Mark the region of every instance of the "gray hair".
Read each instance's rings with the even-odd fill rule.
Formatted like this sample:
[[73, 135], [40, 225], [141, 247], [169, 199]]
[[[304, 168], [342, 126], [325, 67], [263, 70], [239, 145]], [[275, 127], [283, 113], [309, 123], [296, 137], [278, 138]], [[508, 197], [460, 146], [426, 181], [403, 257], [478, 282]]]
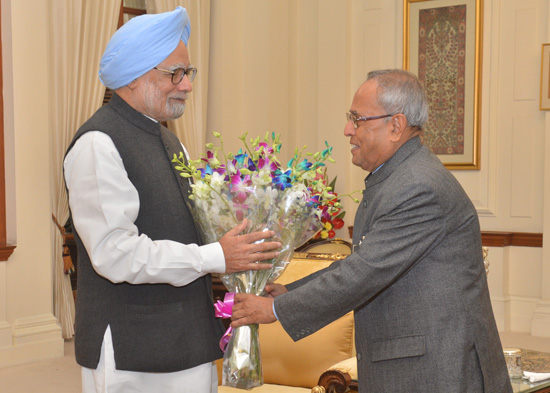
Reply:
[[367, 76], [367, 81], [373, 79], [377, 82], [377, 98], [378, 104], [390, 114], [395, 114], [402, 113], [406, 118], [409, 126], [422, 129], [428, 119], [428, 104], [424, 89], [417, 77], [413, 74], [407, 71], [399, 69], [390, 69], [386, 70], [377, 70], [369, 72]]

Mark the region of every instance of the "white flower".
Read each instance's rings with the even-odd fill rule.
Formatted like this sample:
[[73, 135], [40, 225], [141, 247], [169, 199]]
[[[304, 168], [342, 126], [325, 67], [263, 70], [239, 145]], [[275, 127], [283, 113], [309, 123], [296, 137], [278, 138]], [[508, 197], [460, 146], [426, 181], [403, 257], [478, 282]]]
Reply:
[[316, 175], [317, 175], [315, 171], [307, 171], [303, 173], [301, 177], [302, 177], [303, 180], [311, 180], [315, 179]]
[[220, 205], [219, 205], [215, 203], [211, 205], [210, 208], [209, 213], [210, 211], [211, 215], [215, 217], [216, 216], [220, 214]]
[[209, 199], [209, 197], [211, 190], [209, 186], [204, 182], [202, 180], [198, 180], [198, 181], [190, 186], [193, 188], [193, 192], [197, 199], [202, 200]]
[[227, 186], [225, 181], [224, 180], [224, 176], [216, 172], [214, 172], [211, 177], [210, 184], [210, 185], [217, 193], [221, 192], [223, 188]]
[[289, 196], [296, 199], [306, 199], [309, 195], [309, 193], [306, 186], [302, 183], [297, 183], [292, 186], [292, 187], [288, 189]]
[[237, 171], [234, 165], [231, 161], [228, 161], [226, 164], [226, 170], [228, 175], [231, 175], [237, 173]]
[[196, 200], [195, 198], [195, 203], [197, 208], [203, 211], [208, 211], [209, 205], [209, 204], [206, 200], [197, 198]]
[[251, 178], [253, 184], [257, 186], [265, 186], [271, 184], [272, 182], [271, 174], [269, 170], [264, 170], [257, 171], [259, 172], [253, 174]]
[[[268, 210], [274, 205], [279, 193], [278, 190], [270, 186], [263, 188], [259, 187], [255, 189], [255, 198], [258, 202], [256, 203], [260, 203], [263, 205], [263, 209]], [[275, 206], [272, 207], [275, 208]]]

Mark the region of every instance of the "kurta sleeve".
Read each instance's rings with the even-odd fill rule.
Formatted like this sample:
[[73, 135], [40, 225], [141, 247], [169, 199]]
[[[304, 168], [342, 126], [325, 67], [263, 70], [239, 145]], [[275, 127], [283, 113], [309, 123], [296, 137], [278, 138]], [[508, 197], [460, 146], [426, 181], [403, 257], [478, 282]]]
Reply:
[[218, 242], [202, 246], [194, 244], [183, 244], [168, 240], [160, 240], [154, 241], [145, 234], [139, 234], [138, 229], [134, 223], [138, 215], [140, 204], [138, 192], [127, 176], [122, 160], [111, 138], [104, 133], [97, 131], [90, 131], [79, 138], [65, 158], [64, 165], [66, 183], [69, 191], [69, 202], [73, 223], [90, 257], [93, 266], [97, 273], [113, 282], [128, 282], [133, 284], [154, 283], [166, 283], [176, 286], [183, 286], [208, 273], [225, 273], [225, 260], [221, 246]]

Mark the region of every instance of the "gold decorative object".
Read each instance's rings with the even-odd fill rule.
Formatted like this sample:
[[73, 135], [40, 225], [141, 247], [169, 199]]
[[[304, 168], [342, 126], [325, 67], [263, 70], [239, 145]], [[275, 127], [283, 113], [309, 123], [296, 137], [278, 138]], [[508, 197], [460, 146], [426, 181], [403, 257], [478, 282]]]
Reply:
[[307, 259], [330, 260], [338, 260], [345, 259], [348, 255], [343, 254], [339, 253], [316, 253], [298, 252], [294, 252], [292, 258], [297, 259]]
[[482, 247], [483, 253], [483, 258], [486, 274], [490, 273], [489, 272], [489, 266], [490, 264], [487, 258], [488, 256], [489, 251], [488, 247]]

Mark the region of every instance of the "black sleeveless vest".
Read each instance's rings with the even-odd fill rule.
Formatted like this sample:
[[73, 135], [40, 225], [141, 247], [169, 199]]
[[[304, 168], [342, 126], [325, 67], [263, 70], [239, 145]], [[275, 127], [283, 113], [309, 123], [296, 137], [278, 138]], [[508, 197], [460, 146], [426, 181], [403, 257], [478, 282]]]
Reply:
[[[78, 269], [75, 332], [75, 353], [78, 364], [91, 369], [97, 368], [104, 332], [109, 324], [111, 328], [117, 369], [144, 372], [172, 372], [187, 369], [222, 357], [218, 342], [223, 334], [223, 325], [214, 315], [211, 276], [206, 275], [183, 287], [176, 287], [166, 284], [145, 284], [113, 283], [97, 274], [75, 228], [75, 239], [78, 251]], [[200, 245], [201, 241], [190, 212], [186, 204], [189, 187], [186, 179], [180, 176], [171, 162], [174, 153], [179, 155], [182, 150], [179, 139], [167, 129], [136, 111], [115, 93], [108, 105], [99, 109], [77, 132], [67, 151], [71, 149], [77, 139], [88, 131], [98, 130], [110, 136], [121, 156], [129, 178], [139, 192], [140, 210], [135, 222], [140, 234], [145, 234], [153, 240], [170, 240], [186, 244], [195, 243]]]

